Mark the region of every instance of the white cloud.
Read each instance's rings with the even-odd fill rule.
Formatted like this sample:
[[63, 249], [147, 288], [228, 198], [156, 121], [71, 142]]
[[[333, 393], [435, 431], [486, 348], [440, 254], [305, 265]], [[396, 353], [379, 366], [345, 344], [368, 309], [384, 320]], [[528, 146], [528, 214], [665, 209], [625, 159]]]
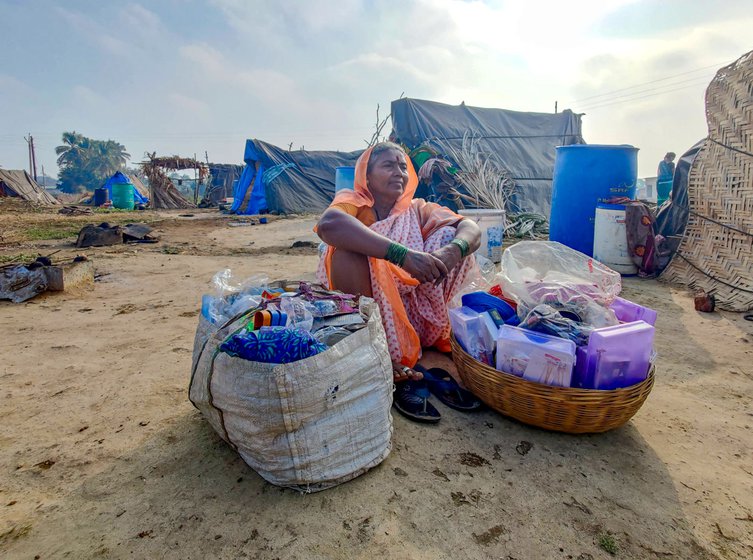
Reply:
[[34, 88], [24, 82], [13, 76], [5, 74], [0, 74], [0, 95], [4, 95], [8, 97], [25, 96], [34, 94]]
[[194, 98], [177, 92], [173, 92], [168, 95], [167, 98], [173, 108], [179, 112], [185, 112], [190, 114], [192, 120], [198, 117], [206, 118], [210, 113], [210, 108], [208, 104], [203, 101]]
[[131, 50], [129, 43], [112, 33], [112, 27], [102, 25], [90, 17], [81, 13], [68, 10], [60, 7], [56, 7], [57, 12], [74, 30], [77, 36], [85, 39], [104, 49], [111, 54], [121, 56], [127, 56]]
[[265, 29], [286, 34], [291, 31], [320, 33], [339, 29], [355, 20], [363, 10], [364, 1], [356, 0], [340, 0], [335, 4], [329, 0], [311, 0], [296, 2], [279, 2], [259, 1], [250, 3], [244, 0], [210, 0], [210, 4], [219, 9], [226, 15], [228, 22], [242, 32], [247, 32], [252, 29], [257, 33]]
[[[57, 137], [61, 126], [123, 139], [134, 154], [149, 149], [189, 153], [208, 147], [214, 160], [237, 161], [245, 136], [315, 149], [356, 149], [371, 134], [377, 102], [383, 116], [402, 91], [409, 97], [523, 111], [553, 111], [554, 104], [584, 111], [584, 137], [591, 143], [633, 143], [640, 148], [641, 174], [652, 173], [657, 159], [670, 148], [678, 153], [705, 134], [703, 90], [719, 64], [747, 52], [753, 17], [745, 2], [728, 1], [721, 8], [705, 0], [691, 3], [636, 0], [511, 1], [500, 0], [312, 1], [209, 0], [205, 3], [131, 0], [128, 4], [99, 3], [90, 9], [58, 8], [39, 24], [42, 39], [63, 28], [67, 37], [49, 43], [48, 54], [5, 68], [0, 79], [0, 96], [15, 106], [12, 112], [0, 106], [0, 114], [25, 129], [30, 125]], [[35, 108], [30, 118], [15, 118], [22, 104]], [[38, 75], [54, 75], [58, 65], [66, 70], [40, 86]], [[28, 104], [28, 83], [40, 100]], [[644, 83], [640, 88], [612, 92]]]
[[142, 36], [153, 36], [159, 33], [165, 32], [160, 19], [156, 14], [139, 4], [135, 3], [131, 3], [124, 7], [120, 12], [120, 23], [128, 25], [130, 33], [137, 33]]
[[78, 84], [72, 90], [72, 96], [74, 104], [85, 107], [89, 111], [109, 106], [109, 101], [105, 96], [84, 85]]

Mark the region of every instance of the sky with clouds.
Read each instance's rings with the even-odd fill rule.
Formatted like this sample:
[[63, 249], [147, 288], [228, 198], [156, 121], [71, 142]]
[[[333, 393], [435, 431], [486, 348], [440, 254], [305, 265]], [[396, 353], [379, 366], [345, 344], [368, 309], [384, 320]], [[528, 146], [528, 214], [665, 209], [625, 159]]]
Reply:
[[38, 160], [50, 175], [57, 173], [54, 150], [63, 131], [75, 130], [93, 138], [118, 140], [132, 153], [132, 162], [142, 161], [144, 151], [190, 156], [207, 152], [212, 162], [241, 163], [245, 139], [254, 137], [282, 146], [347, 150], [361, 149], [373, 133], [377, 103], [385, 116], [391, 100], [404, 96], [448, 103], [552, 113], [555, 105], [583, 113], [583, 135], [588, 143], [631, 144], [639, 147], [639, 176], [655, 175], [656, 164], [667, 150], [680, 153], [705, 136], [704, 91], [716, 70], [752, 49], [753, 10], [749, 0], [578, 0], [564, 1], [358, 0], [154, 0], [141, 2], [80, 0], [0, 0], [0, 166], [11, 169], [29, 166], [25, 134], [34, 135]]

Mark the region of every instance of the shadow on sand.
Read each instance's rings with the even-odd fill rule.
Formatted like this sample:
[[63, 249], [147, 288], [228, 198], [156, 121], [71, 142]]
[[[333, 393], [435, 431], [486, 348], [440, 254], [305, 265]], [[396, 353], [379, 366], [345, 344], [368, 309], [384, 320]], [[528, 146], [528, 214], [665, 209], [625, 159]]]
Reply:
[[7, 557], [132, 558], [463, 558], [608, 558], [599, 541], [611, 534], [620, 550], [620, 558], [715, 558], [700, 546], [689, 528], [667, 469], [632, 424], [606, 434], [580, 437], [546, 432], [519, 424], [488, 410], [474, 415], [463, 415], [442, 407], [443, 421], [436, 427], [419, 426], [396, 416], [393, 453], [382, 465], [353, 481], [322, 493], [304, 495], [269, 485], [245, 465], [194, 410], [185, 412], [126, 456], [117, 459], [57, 503], [40, 512], [26, 536], [5, 543]]

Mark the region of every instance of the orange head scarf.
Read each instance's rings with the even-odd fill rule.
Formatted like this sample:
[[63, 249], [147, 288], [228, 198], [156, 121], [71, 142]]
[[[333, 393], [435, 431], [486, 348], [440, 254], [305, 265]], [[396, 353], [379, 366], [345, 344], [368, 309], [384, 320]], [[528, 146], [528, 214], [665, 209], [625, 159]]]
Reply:
[[[374, 207], [374, 198], [368, 187], [367, 178], [368, 163], [374, 148], [373, 146], [364, 151], [355, 164], [354, 190], [344, 190], [336, 193], [333, 204], [347, 203], [357, 207]], [[390, 215], [399, 214], [409, 209], [418, 185], [418, 178], [408, 154], [404, 154], [407, 165], [407, 169], [409, 177], [403, 192], [391, 210]]]

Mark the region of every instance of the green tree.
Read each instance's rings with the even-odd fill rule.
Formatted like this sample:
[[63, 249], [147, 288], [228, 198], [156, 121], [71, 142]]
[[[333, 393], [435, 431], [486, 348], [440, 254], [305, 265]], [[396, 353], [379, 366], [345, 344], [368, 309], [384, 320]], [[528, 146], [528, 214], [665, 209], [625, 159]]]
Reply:
[[116, 171], [124, 169], [127, 161], [130, 157], [124, 145], [112, 140], [99, 140], [91, 139], [73, 131], [62, 133], [62, 144], [55, 149], [58, 159], [60, 189], [65, 192], [81, 192], [87, 190], [91, 191], [100, 186]]

